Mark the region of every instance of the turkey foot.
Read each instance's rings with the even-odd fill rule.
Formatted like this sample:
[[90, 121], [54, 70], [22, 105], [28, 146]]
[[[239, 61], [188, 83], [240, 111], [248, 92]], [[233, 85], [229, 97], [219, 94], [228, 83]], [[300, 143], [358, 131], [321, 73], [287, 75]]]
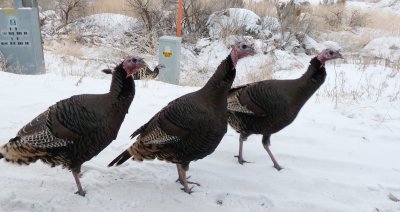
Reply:
[[240, 135], [239, 142], [239, 154], [233, 157], [237, 157], [238, 158], [238, 162], [242, 165], [244, 165], [244, 163], [251, 163], [253, 162], [249, 162], [243, 159], [243, 143], [246, 139], [247, 141], [247, 136]]
[[244, 163], [253, 163], [248, 161], [247, 161], [243, 159], [244, 158], [239, 155], [237, 155], [233, 157], [239, 158], [238, 159], [238, 162], [242, 165], [244, 165]]
[[200, 186], [200, 184], [191, 182], [186, 180], [190, 177], [186, 177], [186, 171], [188, 167], [187, 165], [185, 170], [181, 164], [177, 164], [178, 176], [178, 181], [185, 187], [181, 189], [190, 195], [194, 186], [193, 185], [190, 189], [188, 185], [189, 184], [195, 184], [199, 186]]
[[85, 196], [86, 192], [82, 190], [79, 190], [74, 193], [77, 194], [83, 197]]
[[186, 190], [186, 188], [181, 188], [181, 190], [183, 190], [185, 192], [189, 194], [193, 193], [192, 189], [195, 187], [193, 185], [192, 187]]
[[279, 164], [274, 164], [274, 166], [273, 167], [279, 171], [283, 169]]
[[[200, 184], [195, 182], [189, 181], [186, 180], [187, 183], [189, 184], [193, 184], [198, 186], [202, 186]], [[180, 182], [181, 185], [184, 185], [184, 183], [182, 180], [181, 181], [179, 177], [175, 182]], [[189, 176], [185, 179], [188, 179], [192, 176]]]

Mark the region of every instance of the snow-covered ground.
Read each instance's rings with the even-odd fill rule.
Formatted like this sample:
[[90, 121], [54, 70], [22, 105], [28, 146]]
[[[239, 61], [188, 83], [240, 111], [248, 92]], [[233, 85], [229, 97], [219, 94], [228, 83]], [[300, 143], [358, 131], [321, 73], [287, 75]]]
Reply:
[[[321, 87], [318, 95], [314, 95], [305, 106], [294, 123], [272, 137], [272, 150], [284, 169], [279, 172], [274, 169], [268, 156], [261, 144], [261, 136], [251, 136], [244, 146], [244, 157], [252, 163], [241, 166], [234, 157], [238, 150], [238, 134], [230, 129], [215, 152], [205, 159], [192, 163], [188, 174], [192, 176], [192, 180], [201, 183], [201, 187], [196, 187], [191, 195], [182, 192], [179, 184], [174, 182], [177, 176], [175, 165], [158, 161], [148, 161], [141, 163], [131, 161], [120, 167], [107, 168], [106, 165], [133, 142], [129, 139], [129, 135], [172, 99], [199, 88], [170, 85], [156, 81], [144, 81], [136, 83], [136, 96], [116, 140], [95, 158], [83, 165], [83, 176], [81, 180], [87, 193], [84, 198], [74, 194], [76, 186], [71, 173], [58, 167], [51, 168], [39, 162], [29, 166], [20, 167], [0, 160], [0, 211], [190, 211], [400, 211], [400, 203], [389, 199], [400, 198], [400, 142], [400, 100], [392, 101], [384, 93], [378, 102], [365, 100], [360, 103], [344, 104], [339, 102], [336, 106], [330, 97], [323, 95], [325, 90], [333, 89], [335, 85], [329, 81]], [[27, 122], [58, 100], [77, 94], [86, 93], [102, 93], [108, 90], [110, 82], [109, 75], [101, 79], [85, 77], [77, 87], [80, 77], [64, 76], [54, 73], [36, 76], [26, 76], [0, 72], [0, 95], [3, 100], [0, 106], [0, 143], [6, 143]], [[346, 72], [349, 78], [357, 78], [357, 67], [346, 65], [336, 67], [331, 64], [327, 67], [329, 79], [335, 79], [335, 73]], [[300, 72], [282, 72], [281, 77], [301, 75]], [[394, 82], [388, 86], [397, 86]], [[381, 70], [382, 74], [390, 72]]]
[[[319, 39], [309, 37], [304, 40], [305, 48], [317, 51], [327, 47], [344, 48], [345, 59], [327, 65], [327, 80], [306, 104], [293, 124], [272, 136], [272, 150], [284, 169], [279, 172], [275, 170], [261, 143], [261, 136], [252, 135], [244, 145], [244, 158], [254, 163], [240, 165], [234, 157], [238, 151], [238, 134], [230, 128], [216, 151], [205, 159], [192, 163], [188, 173], [193, 181], [201, 183], [190, 196], [181, 191], [181, 185], [174, 182], [177, 177], [176, 168], [173, 164], [157, 161], [148, 161], [141, 163], [131, 161], [120, 167], [106, 168], [107, 164], [131, 144], [129, 135], [170, 101], [182, 95], [195, 90], [207, 80], [221, 61], [229, 54], [229, 45], [234, 38], [219, 40], [215, 38], [204, 38], [182, 47], [181, 74], [181, 86], [172, 85], [157, 81], [137, 81], [135, 98], [116, 140], [96, 157], [83, 165], [82, 184], [87, 193], [84, 198], [74, 194], [76, 187], [72, 174], [58, 167], [51, 168], [39, 162], [23, 168], [0, 160], [0, 211], [197, 211], [348, 211], [385, 212], [400, 211], [400, 106], [399, 37], [381, 35], [375, 37], [359, 49], [353, 49], [330, 40], [328, 36]], [[42, 18], [47, 17], [42, 28], [47, 74], [34, 76], [16, 75], [0, 71], [0, 145], [13, 138], [19, 129], [37, 115], [59, 100], [81, 93], [105, 93], [110, 86], [110, 77], [99, 70], [112, 67], [128, 54], [136, 54], [136, 46], [132, 43], [132, 29], [138, 27], [136, 19], [114, 14], [99, 14], [85, 17], [54, 34], [57, 24], [60, 20], [54, 12], [49, 11], [42, 14]], [[300, 77], [304, 72], [311, 57], [303, 52], [296, 53], [272, 48], [268, 40], [245, 38], [255, 43], [258, 54], [241, 60], [238, 64], [235, 85], [261, 80], [270, 77], [281, 79]], [[251, 12], [244, 26], [249, 30], [260, 33], [277, 33], [272, 29], [260, 29], [258, 20], [267, 19], [273, 23], [277, 21], [270, 17], [259, 17]], [[214, 15], [209, 29], [217, 35], [222, 24], [232, 21], [223, 15]], [[366, 5], [383, 5], [393, 0], [371, 1], [354, 1], [347, 2], [353, 5], [368, 8]], [[155, 55], [141, 55], [152, 68], [158, 63]], [[231, 13], [245, 14], [245, 9], [229, 9]], [[77, 31], [83, 31], [82, 36], [74, 36]], [[400, 11], [394, 3], [391, 10]], [[317, 0], [309, 0], [317, 4]]]

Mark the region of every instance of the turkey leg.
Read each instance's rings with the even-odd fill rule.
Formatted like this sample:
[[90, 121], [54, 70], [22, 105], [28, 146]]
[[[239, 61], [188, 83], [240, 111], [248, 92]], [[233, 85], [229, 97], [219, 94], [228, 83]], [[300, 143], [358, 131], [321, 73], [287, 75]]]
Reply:
[[187, 179], [191, 178], [190, 177], [186, 177], [186, 171], [182, 166], [181, 164], [177, 164], [178, 177], [177, 181], [178, 181], [185, 187], [181, 189], [189, 194], [192, 193], [193, 185], [190, 189], [188, 186], [188, 184], [194, 184], [198, 186], [200, 186], [200, 184], [195, 182], [188, 181]]
[[274, 169], [275, 167], [279, 172], [282, 168], [278, 163], [272, 153], [269, 147], [270, 145], [270, 135], [263, 135], [262, 142], [265, 149], [268, 153], [274, 165]]
[[249, 162], [243, 159], [243, 145], [244, 141], [248, 140], [247, 139], [247, 136], [240, 135], [239, 142], [239, 155], [233, 156], [238, 158], [238, 162], [242, 165], [245, 163], [252, 163], [250, 162]]
[[80, 176], [80, 171], [79, 173], [80, 168], [78, 169], [72, 169], [72, 173], [76, 182], [78, 189], [79, 190], [75, 193], [78, 194], [84, 197], [86, 193], [82, 188], [79, 178]]

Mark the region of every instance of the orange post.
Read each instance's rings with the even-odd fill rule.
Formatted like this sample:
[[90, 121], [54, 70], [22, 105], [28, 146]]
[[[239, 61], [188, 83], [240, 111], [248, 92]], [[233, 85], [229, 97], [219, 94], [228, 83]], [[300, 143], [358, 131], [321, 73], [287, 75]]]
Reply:
[[178, 0], [178, 9], [177, 24], [177, 28], [176, 35], [177, 37], [181, 37], [182, 25], [182, 16], [183, 4], [183, 0]]

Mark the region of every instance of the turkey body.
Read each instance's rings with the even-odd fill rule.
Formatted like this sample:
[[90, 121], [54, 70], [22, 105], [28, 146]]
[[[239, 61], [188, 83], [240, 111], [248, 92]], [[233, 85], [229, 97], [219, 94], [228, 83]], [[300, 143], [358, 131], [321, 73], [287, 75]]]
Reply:
[[188, 170], [190, 161], [201, 159], [214, 152], [223, 137], [227, 131], [227, 104], [226, 100], [228, 93], [236, 74], [236, 70], [230, 55], [219, 65], [216, 71], [203, 88], [195, 92], [187, 94], [178, 98], [171, 102], [154, 116], [148, 122], [133, 133], [131, 137], [138, 136], [134, 144], [112, 161], [109, 166], [115, 165], [120, 165], [130, 158], [139, 161], [146, 159], [156, 159], [163, 160], [177, 164], [179, 180], [185, 187], [184, 191], [191, 193], [185, 184], [186, 178], [185, 172]]
[[[215, 150], [227, 130], [227, 119], [224, 113], [223, 108], [206, 101], [202, 96], [202, 92], [188, 94], [181, 97], [172, 102], [164, 108], [152, 118], [150, 122], [133, 134], [134, 135], [141, 133], [137, 140], [130, 149], [135, 160], [154, 159], [164, 160], [175, 163], [184, 164], [194, 160], [201, 159], [210, 154]], [[225, 105], [225, 113], [226, 111], [226, 103]], [[222, 105], [225, 103], [221, 101]]]
[[264, 147], [268, 152], [271, 158], [274, 163], [274, 167], [280, 170], [281, 168], [273, 156], [269, 148], [271, 134], [278, 132], [293, 122], [302, 107], [313, 94], [323, 83], [326, 77], [326, 71], [317, 58], [313, 58], [310, 63], [307, 71], [301, 78], [290, 80], [266, 80], [237, 87], [230, 90], [228, 98], [228, 122], [240, 135], [239, 158], [239, 163], [243, 164], [242, 151], [242, 146], [247, 137], [253, 134], [259, 134], [263, 135], [263, 143]]
[[27, 164], [40, 160], [52, 166], [61, 166], [72, 171], [77, 182], [78, 186], [79, 194], [84, 195], [80, 187], [79, 179], [76, 178], [80, 171], [81, 165], [98, 154], [116, 138], [121, 125], [133, 99], [135, 94], [135, 85], [131, 76], [128, 77], [121, 65], [117, 66], [113, 74], [111, 86], [109, 92], [105, 94], [86, 94], [73, 96], [67, 99], [62, 100], [51, 106], [44, 112], [35, 118], [18, 132], [16, 137], [11, 140], [0, 148], [0, 155], [10, 162], [22, 164]]

